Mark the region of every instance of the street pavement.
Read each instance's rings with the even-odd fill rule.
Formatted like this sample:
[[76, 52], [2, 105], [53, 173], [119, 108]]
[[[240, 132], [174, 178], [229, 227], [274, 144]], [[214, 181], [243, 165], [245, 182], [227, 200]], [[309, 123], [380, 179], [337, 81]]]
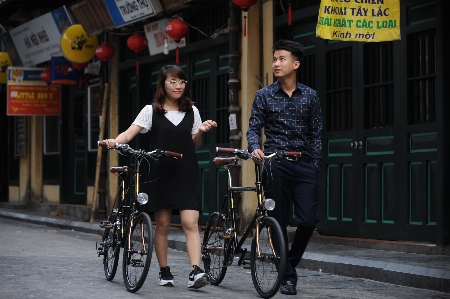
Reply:
[[[148, 277], [142, 288], [136, 294], [129, 293], [124, 286], [120, 260], [118, 272], [112, 282], [106, 281], [103, 270], [102, 258], [97, 256], [94, 243], [100, 239], [99, 234], [32, 223], [10, 218], [0, 217], [0, 298], [151, 298], [259, 298], [252, 284], [250, 270], [237, 266], [237, 261], [230, 266], [223, 282], [218, 286], [209, 286], [196, 290], [187, 289], [189, 266], [187, 254], [184, 250], [169, 249], [169, 264], [175, 277], [175, 286], [171, 288], [157, 286], [158, 272], [158, 263], [154, 253]], [[297, 296], [287, 296], [279, 293], [272, 298], [409, 298], [450, 298], [450, 294], [423, 289], [401, 286], [364, 279], [330, 274], [323, 271], [314, 271], [298, 268], [299, 279]]]

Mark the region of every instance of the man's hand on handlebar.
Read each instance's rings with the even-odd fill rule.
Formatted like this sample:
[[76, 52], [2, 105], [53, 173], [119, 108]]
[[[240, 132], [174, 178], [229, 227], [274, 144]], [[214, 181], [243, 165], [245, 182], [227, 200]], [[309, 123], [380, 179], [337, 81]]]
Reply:
[[[257, 149], [255, 150], [251, 153], [251, 154], [256, 157], [262, 161], [264, 161], [265, 156], [263, 151], [261, 149]], [[253, 161], [257, 162], [254, 160], [253, 160]]]

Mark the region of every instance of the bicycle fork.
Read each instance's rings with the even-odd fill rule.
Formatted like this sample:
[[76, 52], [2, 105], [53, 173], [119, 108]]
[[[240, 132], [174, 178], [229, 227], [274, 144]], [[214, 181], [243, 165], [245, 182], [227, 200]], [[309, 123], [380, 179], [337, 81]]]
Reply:
[[273, 256], [268, 257], [261, 254], [260, 244], [259, 240], [260, 234], [259, 224], [260, 226], [261, 221], [257, 220], [255, 224], [256, 230], [256, 246], [257, 258], [274, 258], [278, 259], [278, 256], [274, 246], [271, 234], [271, 226], [267, 227], [267, 236], [269, 243], [269, 245], [273, 254]]
[[144, 227], [142, 224], [140, 227], [141, 232], [140, 233], [141, 238], [140, 243], [141, 241], [142, 250], [132, 248], [132, 237], [133, 225], [135, 217], [133, 213], [130, 217], [128, 229], [127, 248], [126, 247], [127, 253], [127, 262], [128, 266], [131, 263], [133, 267], [144, 267], [143, 262], [139, 259], [132, 259], [133, 254], [138, 254], [142, 256], [147, 254], [147, 250], [145, 242], [145, 232]]

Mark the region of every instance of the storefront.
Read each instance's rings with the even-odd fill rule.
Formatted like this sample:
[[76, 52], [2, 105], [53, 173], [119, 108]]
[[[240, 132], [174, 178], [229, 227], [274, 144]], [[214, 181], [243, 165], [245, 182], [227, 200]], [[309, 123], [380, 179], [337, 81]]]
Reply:
[[[260, 87], [273, 82], [271, 46], [276, 39], [283, 38], [299, 41], [305, 46], [306, 54], [301, 66], [301, 82], [317, 90], [321, 100], [324, 123], [323, 142], [323, 161], [320, 176], [320, 222], [317, 228], [320, 234], [376, 239], [427, 242], [442, 246], [450, 243], [450, 230], [448, 188], [446, 182], [450, 177], [450, 159], [445, 154], [450, 149], [448, 112], [449, 77], [444, 68], [449, 62], [444, 53], [444, 42], [449, 36], [443, 25], [444, 13], [450, 4], [440, 0], [430, 1], [409, 0], [401, 1], [401, 40], [380, 43], [331, 41], [315, 36], [320, 0], [292, 1], [292, 24], [288, 24], [287, 1], [259, 1], [246, 12], [246, 36], [243, 35], [241, 9], [226, 1], [193, 1], [177, 11], [190, 26], [185, 46], [180, 48], [180, 66], [187, 72], [196, 104], [204, 119], [215, 119], [219, 124], [218, 129], [208, 134], [203, 146], [197, 153], [202, 174], [203, 200], [202, 223], [210, 212], [217, 210], [225, 187], [224, 174], [211, 163], [217, 145], [247, 148], [245, 135], [253, 96]], [[109, 98], [106, 134], [113, 137], [127, 128], [143, 106], [151, 103], [157, 74], [162, 65], [175, 64], [175, 51], [152, 55], [148, 49], [137, 54], [127, 47], [126, 39], [132, 32], [124, 28], [99, 35], [101, 41], [105, 40], [115, 47], [116, 55], [108, 64], [108, 76], [106, 80], [100, 75], [97, 82], [84, 82], [81, 89], [76, 86], [63, 88], [62, 114], [57, 121], [26, 117], [26, 154], [18, 158], [14, 156], [15, 121], [8, 117], [8, 176], [9, 202], [38, 201], [90, 206], [94, 184], [97, 151], [91, 144], [94, 139], [88, 118], [89, 97], [98, 85], [103, 96], [103, 82], [108, 82]], [[43, 138], [36, 128], [42, 128], [47, 120], [50, 127], [59, 127], [60, 152], [51, 154], [37, 153], [32, 160], [28, 155], [37, 146], [42, 147]], [[239, 205], [242, 226], [253, 212], [254, 201], [251, 195], [243, 194]], [[247, 162], [242, 165], [240, 183], [250, 186], [254, 183], [253, 165]], [[121, 163], [131, 163], [129, 158], [106, 152], [103, 169]], [[115, 182], [104, 169], [104, 204], [108, 206], [112, 195], [106, 190], [115, 190]], [[236, 27], [226, 25], [237, 11], [238, 15], [238, 44], [233, 48]], [[145, 148], [149, 141], [146, 133], [131, 143], [134, 148]], [[238, 129], [231, 132], [228, 116], [238, 111]], [[237, 103], [230, 104], [230, 84], [238, 85]], [[42, 173], [42, 183], [33, 183], [33, 171]], [[150, 19], [147, 23], [174, 16], [173, 12]], [[230, 68], [230, 59], [238, 57], [238, 69]], [[42, 170], [32, 165], [40, 158]], [[135, 74], [137, 57], [139, 62], [139, 74]]]

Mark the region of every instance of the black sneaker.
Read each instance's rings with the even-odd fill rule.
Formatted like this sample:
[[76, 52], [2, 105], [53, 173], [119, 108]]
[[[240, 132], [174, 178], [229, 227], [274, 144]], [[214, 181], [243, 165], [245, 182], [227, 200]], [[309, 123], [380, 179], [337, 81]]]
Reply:
[[161, 267], [160, 269], [159, 276], [159, 280], [158, 284], [161, 286], [173, 287], [174, 285], [174, 278], [170, 271], [170, 267], [168, 266], [164, 267]]
[[297, 294], [296, 285], [290, 281], [285, 282], [287, 283], [282, 283], [280, 287], [281, 294], [290, 295], [295, 295]]
[[192, 267], [194, 268], [189, 275], [189, 277], [188, 288], [192, 288], [197, 289], [209, 284], [209, 277], [202, 269], [195, 265]]

